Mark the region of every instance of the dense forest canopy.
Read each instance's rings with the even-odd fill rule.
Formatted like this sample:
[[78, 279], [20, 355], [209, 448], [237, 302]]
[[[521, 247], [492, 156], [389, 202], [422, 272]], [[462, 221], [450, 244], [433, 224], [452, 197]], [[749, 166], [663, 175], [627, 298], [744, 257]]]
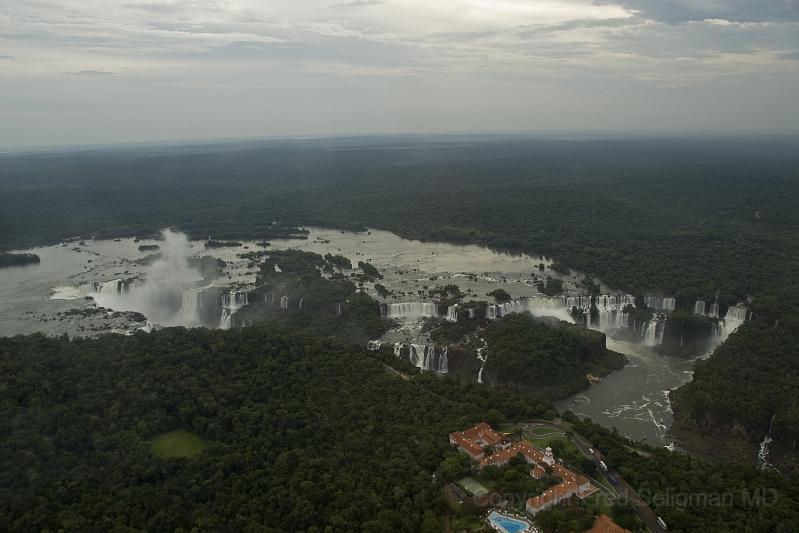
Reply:
[[504, 385], [511, 388], [531, 390], [545, 398], [560, 399], [588, 387], [588, 373], [600, 376], [622, 367], [626, 363], [623, 356], [605, 349], [605, 334], [554, 320], [545, 322], [525, 314], [511, 314], [489, 324], [485, 336], [488, 348], [484, 379], [487, 383]]
[[[349, 344], [253, 327], [228, 331], [170, 329], [130, 337], [110, 335], [93, 340], [52, 339], [39, 336], [0, 338], [0, 529], [11, 531], [65, 530], [168, 531], [182, 529], [253, 531], [440, 531], [444, 505], [442, 490], [432, 474], [451, 451], [447, 434], [481, 420], [500, 422], [507, 416], [526, 418], [554, 415], [549, 404], [517, 396], [506, 398], [488, 388], [420, 374], [406, 381], [387, 371], [378, 359]], [[180, 459], [162, 458], [151, 452], [152, 439], [178, 430], [196, 435], [205, 446], [197, 456]]]
[[639, 294], [650, 291], [676, 296], [684, 309], [697, 297], [730, 305], [751, 298], [754, 322], [741, 327], [738, 342], [701, 365], [694, 381], [680, 392], [677, 415], [686, 427], [701, 431], [743, 426], [748, 439], [760, 438], [775, 414], [775, 444], [789, 456], [795, 456], [798, 395], [781, 393], [799, 380], [799, 359], [794, 354], [799, 306], [799, 141], [796, 137], [550, 140], [522, 138], [388, 138], [261, 142], [62, 153], [3, 155], [0, 167], [0, 249], [20, 248], [80, 235], [105, 237], [152, 234], [165, 225], [174, 225], [196, 237], [222, 239], [285, 237], [304, 224], [356, 229], [368, 226], [393, 231], [405, 237], [475, 243], [554, 256], [559, 265], [598, 276], [612, 287]]
[[738, 531], [786, 533], [799, 529], [799, 485], [773, 471], [764, 472], [748, 466], [732, 466], [728, 464], [715, 464], [684, 454], [670, 452], [663, 448], [653, 448], [641, 443], [633, 442], [615, 432], [586, 420], [578, 420], [567, 412], [564, 417], [574, 422], [574, 428], [603, 453], [608, 464], [616, 468], [669, 526], [669, 531], [682, 532], [719, 532]]

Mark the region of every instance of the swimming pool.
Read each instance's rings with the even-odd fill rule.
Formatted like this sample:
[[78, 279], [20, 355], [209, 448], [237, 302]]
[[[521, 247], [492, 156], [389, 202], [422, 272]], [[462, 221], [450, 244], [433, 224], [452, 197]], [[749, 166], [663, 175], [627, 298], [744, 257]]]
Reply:
[[532, 530], [532, 524], [525, 520], [515, 518], [499, 513], [496, 511], [491, 511], [488, 517], [489, 522], [499, 531], [503, 533], [524, 533]]

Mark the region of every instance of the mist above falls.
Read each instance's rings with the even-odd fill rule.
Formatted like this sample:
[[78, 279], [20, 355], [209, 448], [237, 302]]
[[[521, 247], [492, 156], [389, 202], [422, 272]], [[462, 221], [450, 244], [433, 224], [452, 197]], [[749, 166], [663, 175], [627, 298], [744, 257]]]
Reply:
[[100, 289], [90, 292], [98, 305], [116, 310], [135, 311], [144, 314], [151, 322], [166, 326], [195, 326], [200, 325], [199, 305], [202, 277], [197, 269], [189, 265], [189, 258], [194, 251], [185, 234], [168, 229], [161, 231], [160, 256], [145, 271], [143, 279], [129, 284], [117, 280], [104, 284]]

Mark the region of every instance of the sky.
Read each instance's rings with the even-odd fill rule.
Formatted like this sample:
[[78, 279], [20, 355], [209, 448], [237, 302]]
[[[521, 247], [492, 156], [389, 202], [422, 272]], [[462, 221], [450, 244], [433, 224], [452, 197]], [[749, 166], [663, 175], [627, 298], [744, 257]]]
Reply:
[[175, 140], [408, 133], [524, 133], [613, 132], [778, 133], [799, 131], [799, 0], [126, 0], [0, 0], [0, 147], [11, 147]]

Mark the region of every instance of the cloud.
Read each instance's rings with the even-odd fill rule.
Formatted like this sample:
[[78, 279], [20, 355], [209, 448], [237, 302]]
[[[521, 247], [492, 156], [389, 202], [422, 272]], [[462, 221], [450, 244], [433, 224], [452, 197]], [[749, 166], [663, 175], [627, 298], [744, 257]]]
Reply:
[[780, 22], [799, 21], [799, 3], [795, 0], [599, 0], [603, 4], [619, 4], [628, 9], [650, 19], [672, 24], [709, 19], [718, 19], [737, 22]]
[[360, 8], [374, 6], [384, 4], [386, 3], [386, 0], [354, 0], [342, 3], [334, 4], [330, 7], [335, 8], [341, 8], [345, 9]]
[[107, 76], [116, 74], [117, 73], [100, 70], [92, 69], [85, 69], [72, 72], [65, 72], [64, 74], [68, 75], [83, 76]]
[[0, 55], [0, 60], [13, 60], [14, 58], [14, 56], [8, 55]]
[[[319, 132], [341, 130], [364, 131], [427, 120], [434, 122], [441, 110], [440, 129], [456, 129], [470, 120], [501, 130], [503, 124], [527, 123], [522, 108], [534, 115], [546, 107], [550, 123], [560, 125], [559, 110], [564, 113], [564, 124], [597, 119], [596, 128], [634, 122], [665, 109], [660, 118], [675, 124], [678, 116], [689, 122], [700, 116], [679, 114], [698, 101], [720, 109], [728, 101], [726, 124], [732, 124], [750, 101], [763, 102], [761, 123], [799, 122], [799, 110], [785, 114], [786, 102], [799, 92], [799, 22], [794, 15], [797, 0], [751, 2], [740, 0], [384, 0], [122, 0], [32, 0], [7, 3], [0, 18], [0, 50], [6, 55], [0, 75], [5, 97], [0, 100], [0, 125], [17, 116], [33, 137], [43, 131], [53, 114], [68, 111], [117, 113], [121, 93], [140, 111], [119, 125], [138, 123], [143, 138], [161, 120], [171, 128], [179, 109], [201, 109], [209, 114], [209, 133], [225, 125], [229, 136], [244, 132], [240, 125], [252, 122], [252, 130]], [[627, 102], [639, 102], [638, 115], [625, 111]], [[87, 119], [87, 127], [99, 128], [108, 121]], [[196, 114], [185, 123], [202, 123], [204, 114]], [[155, 115], [148, 106], [154, 102], [161, 106]], [[58, 85], [58, 100], [52, 97], [53, 83]], [[111, 84], [98, 80], [115, 75]], [[91, 92], [85, 86], [95, 76]], [[606, 107], [592, 103], [602, 98]]]

